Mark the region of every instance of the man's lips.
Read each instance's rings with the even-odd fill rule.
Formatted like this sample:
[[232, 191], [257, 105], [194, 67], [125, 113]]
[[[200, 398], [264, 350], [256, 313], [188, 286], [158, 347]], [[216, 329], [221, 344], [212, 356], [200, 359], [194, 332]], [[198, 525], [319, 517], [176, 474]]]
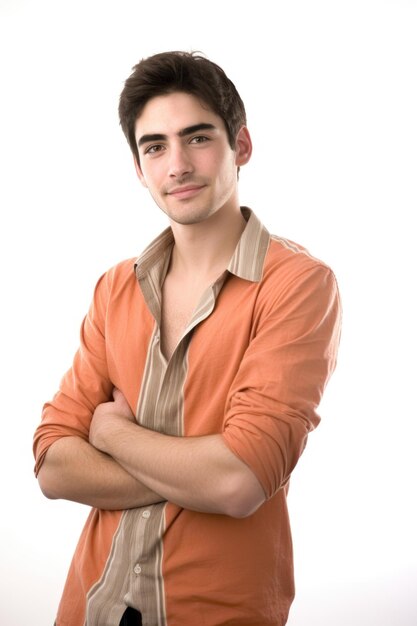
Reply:
[[206, 186], [204, 185], [186, 185], [184, 186], [179, 186], [174, 188], [167, 191], [167, 194], [179, 198], [187, 198], [192, 196], [196, 194]]

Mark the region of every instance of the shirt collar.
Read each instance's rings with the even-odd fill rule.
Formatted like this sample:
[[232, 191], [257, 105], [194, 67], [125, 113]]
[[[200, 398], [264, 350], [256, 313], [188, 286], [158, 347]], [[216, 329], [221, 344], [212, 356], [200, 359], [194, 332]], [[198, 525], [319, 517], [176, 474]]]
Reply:
[[245, 206], [240, 209], [247, 222], [246, 226], [237, 245], [227, 268], [229, 272], [241, 278], [254, 282], [259, 282], [262, 277], [264, 263], [270, 240], [270, 234], [251, 210]]
[[[227, 268], [229, 272], [243, 279], [258, 283], [262, 277], [264, 263], [270, 240], [269, 233], [256, 216], [249, 208], [243, 206], [241, 210], [247, 224], [242, 234]], [[135, 262], [135, 272], [139, 281], [152, 269], [161, 268], [166, 264], [175, 240], [170, 226], [160, 234], [144, 251]]]

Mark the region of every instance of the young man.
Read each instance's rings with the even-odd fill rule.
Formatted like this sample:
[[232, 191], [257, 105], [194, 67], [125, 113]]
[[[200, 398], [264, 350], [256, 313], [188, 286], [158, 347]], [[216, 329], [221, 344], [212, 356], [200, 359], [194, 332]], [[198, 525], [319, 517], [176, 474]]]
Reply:
[[140, 62], [124, 85], [119, 108], [121, 124], [131, 148], [138, 177], [167, 216], [171, 226], [136, 259], [120, 263], [101, 277], [81, 332], [81, 346], [54, 399], [44, 407], [42, 422], [35, 435], [36, 473], [45, 496], [72, 500], [93, 506], [76, 550], [57, 615], [57, 626], [118, 626], [124, 624], [200, 626], [283, 626], [294, 594], [291, 540], [286, 500], [290, 475], [305, 446], [308, 434], [320, 421], [315, 411], [336, 361], [340, 310], [336, 282], [330, 269], [294, 243], [271, 236], [249, 209], [240, 207], [238, 197], [238, 169], [250, 160], [251, 146], [244, 106], [232, 82], [217, 65], [198, 55], [178, 52], [158, 54]]

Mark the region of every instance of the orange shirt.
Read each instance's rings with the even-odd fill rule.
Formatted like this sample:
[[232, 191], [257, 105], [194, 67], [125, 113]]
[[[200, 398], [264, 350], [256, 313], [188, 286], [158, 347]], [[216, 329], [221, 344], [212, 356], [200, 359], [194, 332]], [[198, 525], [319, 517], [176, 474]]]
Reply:
[[44, 406], [42, 421], [35, 434], [34, 448], [37, 472], [50, 445], [60, 437], [78, 435], [88, 441], [90, 419], [97, 405], [108, 400], [115, 385], [122, 391], [141, 425], [174, 436], [198, 436], [221, 433], [228, 447], [253, 470], [266, 492], [267, 500], [252, 516], [242, 519], [190, 511], [168, 502], [125, 511], [107, 511], [92, 509], [80, 538], [67, 578], [57, 617], [58, 626], [117, 626], [127, 605], [141, 611], [144, 626], [283, 626], [294, 594], [292, 547], [286, 500], [289, 477], [306, 444], [307, 434], [320, 422], [316, 410], [329, 377], [334, 368], [339, 339], [340, 307], [337, 286], [331, 270], [296, 244], [270, 235], [250, 210], [242, 209], [248, 222], [226, 271], [205, 293], [169, 362], [164, 359], [159, 346], [161, 287], [167, 271], [173, 240], [170, 228], [157, 238], [136, 261], [125, 261], [108, 271], [98, 282], [91, 307], [83, 323], [80, 348], [55, 397]]

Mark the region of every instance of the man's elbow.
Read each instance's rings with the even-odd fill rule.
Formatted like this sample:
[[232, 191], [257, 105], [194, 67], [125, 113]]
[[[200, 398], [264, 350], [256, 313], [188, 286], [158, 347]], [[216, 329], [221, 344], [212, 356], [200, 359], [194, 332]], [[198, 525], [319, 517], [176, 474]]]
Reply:
[[242, 519], [250, 516], [265, 502], [266, 498], [264, 491], [258, 480], [251, 472], [252, 475], [243, 477], [235, 481], [225, 499], [225, 514], [233, 518]]
[[227, 506], [225, 513], [227, 516], [237, 519], [243, 519], [248, 517], [255, 513], [256, 511], [262, 503], [258, 503], [236, 502], [237, 503], [232, 503]]
[[47, 465], [45, 460], [40, 469], [37, 477], [40, 488], [44, 496], [49, 499], [58, 499], [58, 496], [55, 491], [54, 487], [54, 483], [52, 474]]

